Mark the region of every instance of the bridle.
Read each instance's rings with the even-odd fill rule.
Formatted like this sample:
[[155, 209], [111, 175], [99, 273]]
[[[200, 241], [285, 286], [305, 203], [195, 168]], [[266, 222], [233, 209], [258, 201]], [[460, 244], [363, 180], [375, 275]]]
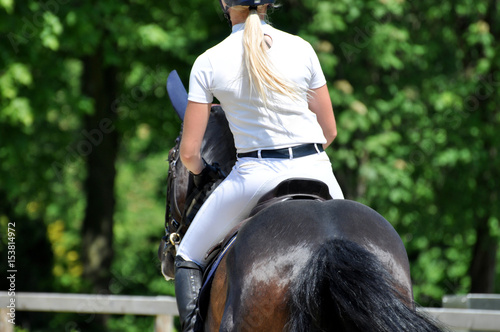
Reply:
[[[182, 130], [175, 142], [175, 145], [169, 152], [168, 160], [169, 164], [167, 179], [166, 207], [165, 220], [165, 236], [162, 238], [165, 242], [165, 247], [162, 249], [165, 256], [169, 251], [173, 251], [174, 256], [181, 241], [191, 222], [201, 206], [208, 196], [226, 175], [223, 171], [219, 169], [220, 173], [220, 180], [209, 183], [201, 190], [191, 186], [191, 179], [188, 179], [188, 183], [182, 207], [178, 200], [180, 196], [178, 181], [180, 176], [178, 167], [181, 163], [180, 158], [180, 138], [182, 135]], [[218, 165], [216, 162], [212, 165]]]
[[165, 242], [165, 250], [169, 243], [176, 248], [179, 245], [181, 237], [177, 232], [181, 224], [180, 221], [175, 219], [174, 215], [178, 216], [182, 219], [183, 212], [180, 208], [177, 199], [177, 187], [175, 184], [177, 176], [177, 165], [180, 158], [179, 148], [180, 146], [180, 136], [177, 137], [175, 146], [169, 151], [168, 161], [169, 163], [169, 167], [167, 179], [166, 207], [165, 222], [165, 234], [164, 238]]

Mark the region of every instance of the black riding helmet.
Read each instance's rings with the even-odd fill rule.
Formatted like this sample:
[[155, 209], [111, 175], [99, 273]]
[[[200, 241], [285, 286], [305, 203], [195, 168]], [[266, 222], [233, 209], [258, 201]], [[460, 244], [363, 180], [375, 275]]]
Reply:
[[256, 6], [272, 3], [276, 2], [273, 0], [228, 0], [223, 1], [230, 7], [235, 6]]
[[271, 4], [275, 3], [275, 0], [224, 0], [224, 1], [227, 6], [226, 7], [222, 1], [223, 0], [219, 0], [220, 2], [221, 7], [225, 15], [226, 14], [227, 14], [228, 7], [239, 6], [258, 6], [266, 4]]

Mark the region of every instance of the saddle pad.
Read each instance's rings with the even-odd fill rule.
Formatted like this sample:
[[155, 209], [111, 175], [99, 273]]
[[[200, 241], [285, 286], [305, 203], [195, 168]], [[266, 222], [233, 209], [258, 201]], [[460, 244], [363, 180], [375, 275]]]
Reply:
[[210, 292], [213, 278], [218, 267], [222, 259], [225, 255], [227, 251], [233, 244], [238, 234], [234, 234], [232, 238], [228, 241], [217, 257], [209, 268], [209, 272], [206, 276], [198, 298], [198, 316], [197, 321], [203, 321], [206, 315], [210, 298]]

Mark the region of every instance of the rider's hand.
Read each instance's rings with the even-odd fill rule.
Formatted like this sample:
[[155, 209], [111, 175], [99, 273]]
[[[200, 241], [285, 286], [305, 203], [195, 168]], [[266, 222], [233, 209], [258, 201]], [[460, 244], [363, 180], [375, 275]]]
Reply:
[[217, 163], [213, 163], [212, 165], [207, 164], [205, 160], [203, 160], [204, 166], [203, 170], [198, 174], [193, 174], [193, 180], [194, 184], [197, 189], [202, 190], [206, 184], [213, 182], [219, 179], [224, 179], [226, 176]]

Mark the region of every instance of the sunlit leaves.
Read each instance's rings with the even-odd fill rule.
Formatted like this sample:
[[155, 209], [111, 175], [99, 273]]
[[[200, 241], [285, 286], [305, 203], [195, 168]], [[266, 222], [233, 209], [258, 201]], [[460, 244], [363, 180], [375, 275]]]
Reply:
[[3, 7], [8, 14], [12, 13], [14, 5], [14, 0], [0, 0], [0, 7]]
[[51, 12], [48, 11], [43, 14], [43, 16], [45, 23], [40, 35], [40, 37], [42, 40], [42, 44], [46, 47], [54, 51], [56, 51], [59, 47], [59, 37], [62, 33], [63, 27], [58, 17]]
[[14, 99], [18, 94], [18, 89], [22, 86], [30, 86], [33, 80], [32, 75], [28, 66], [28, 65], [20, 63], [12, 63], [5, 70], [0, 77], [0, 92], [3, 98]]
[[170, 40], [168, 33], [159, 26], [155, 24], [148, 24], [150, 25], [145, 25], [139, 28], [138, 33], [143, 42], [144, 46], [155, 46], [160, 48], [165, 49], [169, 48], [169, 44]]

